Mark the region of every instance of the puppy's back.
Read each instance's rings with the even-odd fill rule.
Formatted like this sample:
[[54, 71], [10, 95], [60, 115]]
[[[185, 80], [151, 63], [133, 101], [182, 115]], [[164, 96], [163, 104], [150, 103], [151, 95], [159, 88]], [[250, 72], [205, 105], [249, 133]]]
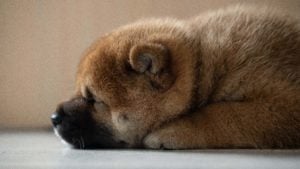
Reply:
[[266, 8], [259, 8], [240, 6], [236, 6], [214, 12], [205, 14], [190, 21], [191, 25], [191, 29], [198, 42], [194, 47], [199, 49], [200, 56], [199, 57], [202, 63], [200, 70], [200, 75], [203, 80], [198, 85], [203, 88], [205, 97], [211, 97], [210, 99], [214, 101], [255, 99], [268, 98], [285, 98], [299, 101], [300, 89], [300, 31], [298, 22], [292, 18], [270, 9]]

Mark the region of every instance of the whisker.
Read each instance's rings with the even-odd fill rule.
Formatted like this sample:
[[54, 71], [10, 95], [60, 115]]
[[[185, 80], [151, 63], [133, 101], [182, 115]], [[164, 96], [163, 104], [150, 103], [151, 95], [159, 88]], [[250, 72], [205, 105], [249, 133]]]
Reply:
[[82, 144], [82, 149], [86, 148], [85, 147], [85, 143], [83, 137], [82, 136], [80, 137]]
[[79, 144], [80, 148], [81, 150], [82, 148], [82, 144], [81, 139], [78, 139]]

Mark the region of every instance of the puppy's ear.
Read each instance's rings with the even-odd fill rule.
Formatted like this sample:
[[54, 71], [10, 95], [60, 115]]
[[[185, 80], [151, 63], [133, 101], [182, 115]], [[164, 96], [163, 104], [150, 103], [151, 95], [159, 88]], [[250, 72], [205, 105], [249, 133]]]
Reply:
[[153, 74], [157, 74], [161, 72], [167, 65], [169, 52], [168, 51], [166, 47], [160, 44], [154, 43], [144, 43], [133, 46], [130, 51], [129, 60], [131, 67], [136, 71], [142, 73], [149, 72]]

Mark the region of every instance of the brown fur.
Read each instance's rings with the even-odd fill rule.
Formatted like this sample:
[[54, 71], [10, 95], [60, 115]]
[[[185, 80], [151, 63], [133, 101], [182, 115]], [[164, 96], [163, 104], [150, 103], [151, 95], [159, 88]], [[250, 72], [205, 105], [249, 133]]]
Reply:
[[85, 97], [87, 88], [94, 96], [95, 101], [92, 117], [97, 122], [102, 124], [111, 129], [114, 140], [127, 142], [128, 147], [166, 148], [170, 149], [207, 148], [300, 148], [300, 29], [298, 23], [289, 17], [278, 14], [274, 12], [242, 7], [232, 7], [226, 9], [208, 13], [188, 21], [181, 21], [170, 19], [155, 19], [139, 22], [122, 27], [103, 37], [91, 47], [81, 61], [77, 75], [77, 95]]

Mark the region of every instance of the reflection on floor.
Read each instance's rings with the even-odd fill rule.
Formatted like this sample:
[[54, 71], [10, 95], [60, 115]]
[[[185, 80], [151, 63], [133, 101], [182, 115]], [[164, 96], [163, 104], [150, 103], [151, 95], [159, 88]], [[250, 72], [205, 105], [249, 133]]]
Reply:
[[300, 169], [300, 150], [204, 150], [182, 151], [162, 151], [140, 150], [77, 150], [71, 149], [62, 144], [56, 136], [52, 132], [42, 131], [10, 131], [0, 130], [0, 169], [5, 168], [9, 169], [13, 168], [64, 168], [68, 169], [87, 168], [112, 169], [121, 168], [119, 169], [168, 168], [172, 169], [181, 168], [187, 169], [190, 168], [223, 168], [238, 169], [242, 168], [265, 169], [273, 169], [277, 168], [288, 169]]

